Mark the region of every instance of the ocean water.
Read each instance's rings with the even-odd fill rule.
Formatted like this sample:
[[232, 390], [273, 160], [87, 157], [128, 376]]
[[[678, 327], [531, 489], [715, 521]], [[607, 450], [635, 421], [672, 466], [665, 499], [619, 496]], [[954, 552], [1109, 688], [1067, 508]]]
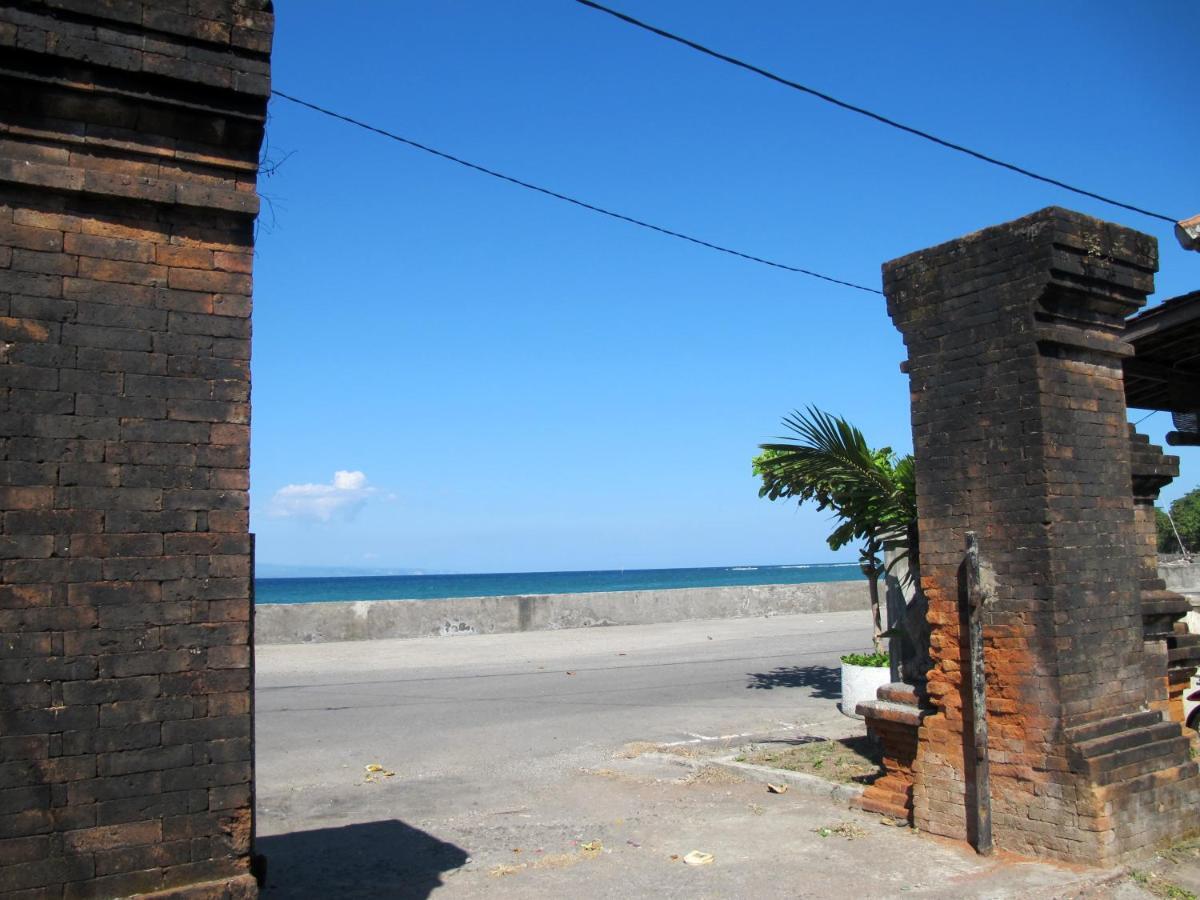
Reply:
[[789, 584], [863, 579], [858, 564], [816, 564], [808, 565], [747, 566], [696, 568], [556, 572], [299, 578], [256, 578], [256, 603], [289, 603], [397, 599], [415, 600], [529, 594], [554, 594], [771, 584]]

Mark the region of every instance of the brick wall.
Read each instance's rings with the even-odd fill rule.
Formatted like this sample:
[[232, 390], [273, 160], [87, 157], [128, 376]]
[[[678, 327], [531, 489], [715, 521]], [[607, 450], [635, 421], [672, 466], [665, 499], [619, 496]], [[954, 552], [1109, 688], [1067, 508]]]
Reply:
[[164, 890], [172, 896], [251, 896], [252, 784], [251, 538], [248, 532], [250, 298], [257, 159], [265, 115], [272, 19], [265, 0], [31, 0], [0, 5], [0, 583], [0, 895], [98, 898]]
[[908, 345], [922, 558], [921, 577], [932, 633], [928, 696], [936, 711], [921, 721], [913, 787], [915, 822], [922, 829], [958, 838], [972, 837], [971, 730], [965, 630], [960, 619], [964, 533], [978, 533], [990, 597], [984, 621], [994, 831], [997, 845], [1008, 850], [1089, 862], [1109, 862], [1199, 824], [1190, 803], [1199, 779], [1180, 728], [1149, 707], [1160, 687], [1147, 681], [1140, 586], [1140, 554], [1131, 493], [1131, 461], [1120, 361], [1131, 350], [1120, 338], [1125, 317], [1145, 302], [1157, 264], [1156, 244], [1144, 235], [1061, 210], [1048, 210], [891, 262], [883, 268], [889, 312]]

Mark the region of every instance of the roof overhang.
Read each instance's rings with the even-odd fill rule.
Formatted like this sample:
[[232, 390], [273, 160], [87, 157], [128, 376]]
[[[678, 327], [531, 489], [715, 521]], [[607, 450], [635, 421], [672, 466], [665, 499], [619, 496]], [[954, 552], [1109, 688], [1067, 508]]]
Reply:
[[1135, 354], [1124, 361], [1124, 380], [1127, 405], [1134, 408], [1161, 410], [1184, 413], [1200, 411], [1200, 290], [1167, 301], [1128, 320], [1124, 339], [1134, 347]]

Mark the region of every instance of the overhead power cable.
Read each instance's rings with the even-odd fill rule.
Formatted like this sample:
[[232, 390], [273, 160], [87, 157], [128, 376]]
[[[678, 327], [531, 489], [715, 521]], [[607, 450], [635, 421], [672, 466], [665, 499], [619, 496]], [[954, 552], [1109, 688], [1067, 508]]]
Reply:
[[1105, 196], [1032, 171], [1023, 167], [999, 159], [837, 98], [818, 90], [783, 77], [760, 67], [723, 53], [590, 0], [574, 0], [578, 3], [609, 15], [629, 24], [719, 60], [754, 73], [782, 85], [805, 93], [831, 104], [874, 120], [880, 123], [974, 158], [1050, 185], [1149, 217], [1172, 223], [1179, 221], [1180, 217], [1172, 217], [1120, 201]]
[[753, 262], [866, 292], [882, 295], [880, 290], [826, 275], [807, 269], [782, 263], [719, 245], [690, 235], [634, 218], [522, 180], [458, 157], [378, 127], [272, 88], [273, 95], [322, 114], [369, 131], [459, 165], [504, 181], [606, 216], [729, 255]]

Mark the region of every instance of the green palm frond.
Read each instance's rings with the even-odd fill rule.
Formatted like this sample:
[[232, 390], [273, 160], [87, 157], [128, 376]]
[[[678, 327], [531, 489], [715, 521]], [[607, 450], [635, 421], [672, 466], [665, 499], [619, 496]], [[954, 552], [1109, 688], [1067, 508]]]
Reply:
[[779, 438], [779, 442], [760, 445], [762, 452], [754, 461], [754, 471], [761, 479], [759, 494], [770, 499], [796, 499], [799, 503], [815, 502], [819, 509], [832, 509], [842, 523], [828, 538], [834, 550], [853, 540], [881, 541], [902, 539], [909, 523], [915, 519], [915, 485], [911, 455], [897, 459], [889, 447], [872, 450], [861, 431], [845, 420], [810, 406], [805, 412], [795, 411], [782, 422], [796, 437]]
[[830, 549], [837, 550], [853, 541], [859, 542], [860, 564], [868, 580], [873, 624], [873, 636], [876, 652], [881, 651], [883, 638], [877, 580], [895, 564], [884, 565], [881, 556], [886, 541], [901, 547], [901, 559], [916, 551], [908, 545], [916, 524], [915, 472], [912, 456], [897, 459], [890, 447], [872, 449], [861, 432], [845, 420], [810, 407], [804, 412], [795, 411], [782, 421], [795, 437], [779, 438], [779, 442], [760, 445], [761, 453], [753, 459], [753, 472], [761, 479], [759, 495], [772, 499], [795, 499], [798, 503], [815, 502], [819, 510], [832, 509], [839, 523], [827, 539]]

